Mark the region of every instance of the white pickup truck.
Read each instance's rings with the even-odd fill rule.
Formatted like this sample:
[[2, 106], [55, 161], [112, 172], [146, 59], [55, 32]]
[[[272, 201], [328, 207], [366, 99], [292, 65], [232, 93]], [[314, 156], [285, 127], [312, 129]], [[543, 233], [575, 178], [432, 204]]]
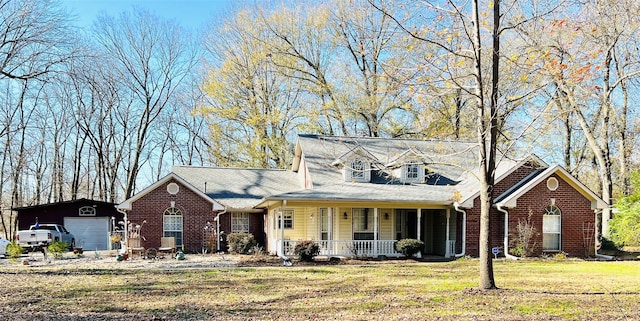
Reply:
[[75, 247], [75, 237], [61, 225], [57, 224], [39, 224], [37, 225], [31, 225], [30, 230], [21, 230], [16, 233], [16, 242], [24, 248], [35, 250], [38, 250], [48, 246], [53, 242], [58, 241], [66, 242], [71, 250]]

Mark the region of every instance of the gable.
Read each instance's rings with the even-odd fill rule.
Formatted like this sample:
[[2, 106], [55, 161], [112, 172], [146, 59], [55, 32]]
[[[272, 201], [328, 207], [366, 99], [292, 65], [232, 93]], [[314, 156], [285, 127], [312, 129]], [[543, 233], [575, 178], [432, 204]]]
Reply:
[[[225, 206], [219, 203], [208, 196], [190, 184], [181, 177], [174, 173], [170, 173], [164, 177], [135, 195], [116, 206], [120, 210], [132, 210], [132, 204], [137, 200], [154, 191], [159, 188], [164, 186], [168, 181], [174, 180], [184, 187], [188, 189], [199, 197], [211, 203], [213, 211], [220, 211], [225, 209]], [[171, 194], [174, 192], [170, 190], [171, 188], [167, 187], [167, 193]]]
[[[549, 166], [535, 155], [532, 154], [520, 160], [515, 160], [504, 158], [496, 164], [496, 168], [494, 190], [495, 193], [502, 193], [506, 190], [511, 189], [529, 175], [532, 175], [536, 172]], [[460, 203], [464, 208], [471, 208], [474, 200], [479, 196], [480, 183], [476, 177], [468, 177], [461, 188], [460, 192], [462, 196]], [[475, 174], [468, 174], [468, 176], [472, 176]]]
[[340, 164], [344, 165], [347, 164], [355, 159], [362, 159], [367, 161], [371, 166], [379, 162], [376, 157], [361, 146], [357, 146], [355, 147], [339, 157], [333, 161], [331, 165], [335, 166]]
[[[514, 185], [514, 187], [506, 191], [495, 199], [496, 204], [504, 207], [513, 208], [517, 206], [518, 199], [537, 186], [549, 184], [547, 188], [555, 192], [552, 180], [550, 183], [549, 179], [561, 179], [581, 195], [591, 202], [592, 209], [602, 209], [608, 207], [608, 204], [587, 187], [560, 166], [556, 166], [550, 167], [539, 173], [533, 173], [518, 184]], [[562, 197], [562, 191], [557, 191], [558, 198]]]

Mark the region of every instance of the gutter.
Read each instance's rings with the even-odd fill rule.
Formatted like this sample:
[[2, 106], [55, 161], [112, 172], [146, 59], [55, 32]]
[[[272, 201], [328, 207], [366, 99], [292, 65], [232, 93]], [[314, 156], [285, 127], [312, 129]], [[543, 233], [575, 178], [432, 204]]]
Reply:
[[214, 221], [216, 221], [216, 235], [217, 241], [216, 239], [217, 252], [220, 252], [220, 244], [221, 240], [220, 233], [220, 226], [219, 217], [223, 214], [227, 213], [227, 209], [229, 209], [225, 206], [222, 212], [218, 212], [216, 216], [214, 217]]
[[501, 212], [505, 214], [504, 225], [504, 253], [505, 257], [514, 260], [518, 260], [519, 258], [510, 254], [509, 253], [509, 233], [508, 229], [509, 225], [508, 218], [508, 212], [506, 209], [502, 208], [502, 204], [496, 204], [496, 208]]
[[127, 253], [128, 249], [128, 216], [126, 210], [118, 207], [115, 207], [117, 211], [123, 214], [124, 228], [123, 242], [120, 250], [121, 254]]
[[466, 251], [466, 211], [461, 208], [459, 203], [454, 201], [453, 205], [456, 211], [461, 213], [463, 214], [462, 227], [462, 244], [461, 253], [454, 253], [455, 258], [459, 258], [465, 255]]

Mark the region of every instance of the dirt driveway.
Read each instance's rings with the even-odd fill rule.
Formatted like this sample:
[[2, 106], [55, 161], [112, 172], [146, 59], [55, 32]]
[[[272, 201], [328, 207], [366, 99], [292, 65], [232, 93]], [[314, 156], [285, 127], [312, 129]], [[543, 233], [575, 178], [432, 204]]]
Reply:
[[[38, 269], [42, 268], [51, 269], [151, 269], [181, 269], [214, 268], [236, 267], [249, 264], [246, 262], [259, 261], [257, 257], [242, 255], [212, 254], [186, 254], [183, 260], [179, 260], [167, 255], [163, 258], [157, 259], [144, 259], [138, 256], [127, 260], [117, 261], [117, 251], [90, 251], [79, 255], [69, 252], [64, 254], [62, 258], [55, 259], [50, 256], [46, 257], [40, 252], [26, 254], [17, 259], [13, 260], [8, 258], [0, 259], [0, 268], [5, 269]], [[277, 264], [276, 258], [265, 256], [264, 260], [274, 261], [266, 265]]]

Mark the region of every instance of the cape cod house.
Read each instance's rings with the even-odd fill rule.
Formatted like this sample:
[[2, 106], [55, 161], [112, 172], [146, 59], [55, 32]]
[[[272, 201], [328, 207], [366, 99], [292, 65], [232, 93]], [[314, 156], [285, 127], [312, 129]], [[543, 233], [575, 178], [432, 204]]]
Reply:
[[[295, 145], [295, 157], [290, 170], [175, 166], [171, 173], [118, 206], [131, 222], [147, 222], [143, 233], [148, 247], [158, 247], [162, 236], [175, 236], [177, 245], [188, 251], [200, 251], [208, 241], [207, 231], [215, 230], [216, 238], [221, 239], [216, 248], [225, 251], [224, 235], [233, 232], [250, 232], [269, 253], [290, 255], [297, 241], [314, 240], [321, 245], [321, 256], [399, 256], [394, 247], [397, 240], [408, 238], [420, 239], [425, 243], [421, 254], [452, 258], [465, 255], [477, 256], [480, 221], [479, 186], [477, 179], [477, 144], [445, 141], [300, 135]], [[572, 256], [589, 256], [595, 253], [596, 216], [607, 204], [560, 166], [550, 166], [533, 154], [521, 159], [500, 158], [496, 169], [495, 202], [491, 212], [491, 242], [503, 254], [517, 235], [515, 229], [519, 222], [527, 221], [536, 231], [532, 241], [535, 246], [534, 256], [562, 251]]]

